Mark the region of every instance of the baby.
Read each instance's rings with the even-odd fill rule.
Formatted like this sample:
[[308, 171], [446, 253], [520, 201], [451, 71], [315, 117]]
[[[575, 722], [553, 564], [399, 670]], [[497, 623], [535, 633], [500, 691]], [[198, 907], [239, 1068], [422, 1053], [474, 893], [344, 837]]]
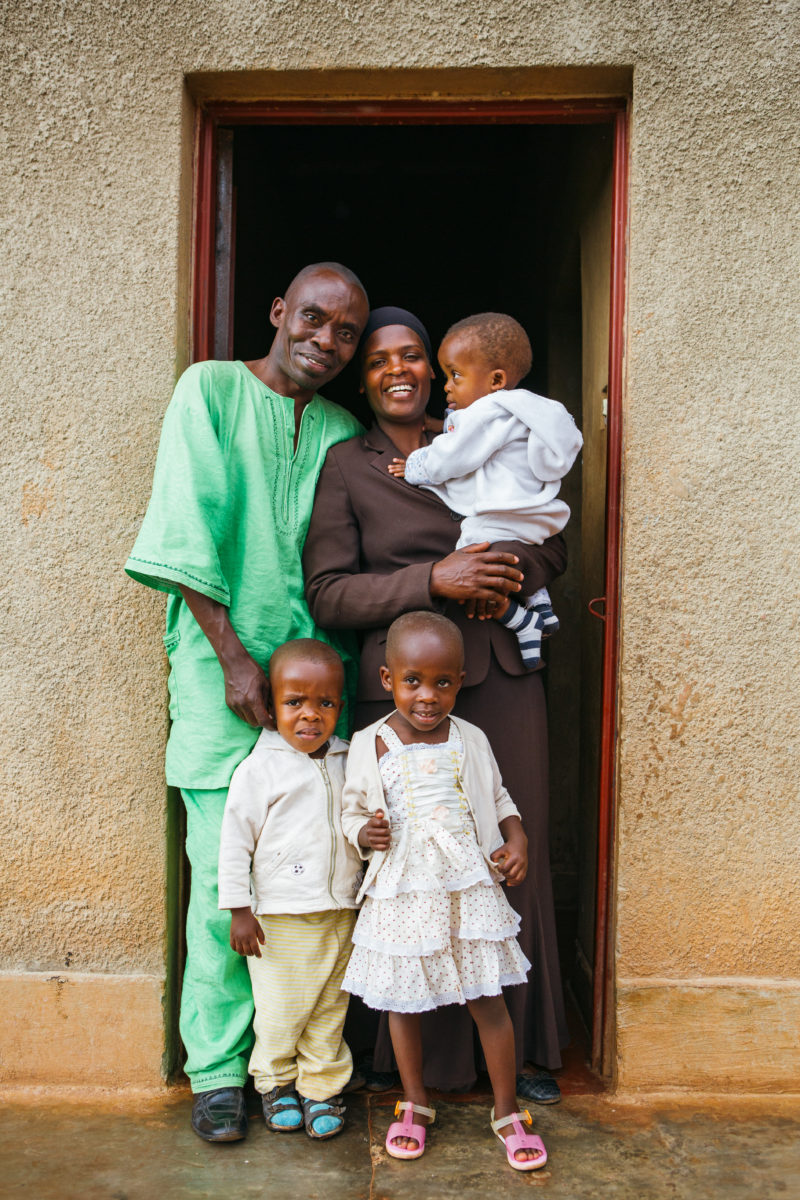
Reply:
[[340, 988], [349, 957], [362, 864], [359, 853], [346, 841], [341, 828], [341, 799], [348, 745], [333, 734], [342, 706], [344, 671], [340, 657], [330, 646], [312, 639], [297, 639], [278, 648], [269, 659], [270, 707], [278, 731], [263, 730], [251, 754], [237, 767], [232, 779], [222, 822], [219, 868], [219, 907], [231, 909], [231, 947], [247, 957], [255, 1005], [255, 1043], [249, 1065], [269, 1130], [282, 1131], [305, 1130], [312, 1139], [329, 1138], [344, 1126], [341, 1092], [352, 1074], [352, 1056], [342, 1037], [349, 997]]
[[[449, 327], [437, 356], [446, 378], [445, 389], [450, 405], [443, 434], [405, 459], [394, 459], [388, 471], [435, 493], [454, 511], [463, 515], [458, 549], [476, 543], [514, 540], [538, 544], [565, 527], [571, 511], [558, 497], [561, 480], [573, 464], [583, 440], [564, 405], [516, 386], [532, 367], [531, 344], [522, 326], [509, 315], [488, 312], [468, 317]], [[517, 634], [524, 665], [532, 670], [540, 665], [542, 636], [559, 628], [546, 588], [529, 597], [510, 600], [493, 615]]]

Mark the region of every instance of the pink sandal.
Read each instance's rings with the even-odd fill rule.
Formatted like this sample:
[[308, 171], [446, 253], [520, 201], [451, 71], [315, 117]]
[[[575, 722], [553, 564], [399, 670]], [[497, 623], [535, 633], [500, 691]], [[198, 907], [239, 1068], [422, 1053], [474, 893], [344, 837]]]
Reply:
[[[527, 1109], [496, 1120], [494, 1118], [494, 1107], [491, 1111], [491, 1126], [497, 1137], [504, 1142], [509, 1165], [516, 1170], [523, 1171], [540, 1169], [547, 1163], [547, 1152], [540, 1136], [524, 1132], [521, 1122], [532, 1124], [532, 1118]], [[514, 1157], [517, 1150], [537, 1150], [541, 1153], [538, 1158], [527, 1160], [519, 1160]], [[505, 1140], [499, 1130], [510, 1124], [514, 1125], [514, 1133]]]
[[[412, 1159], [420, 1157], [425, 1149], [426, 1132], [427, 1126], [413, 1123], [413, 1115], [416, 1113], [429, 1118], [429, 1125], [434, 1122], [436, 1114], [434, 1109], [416, 1105], [410, 1102], [397, 1101], [393, 1115], [398, 1116], [404, 1111], [405, 1115], [402, 1121], [394, 1122], [390, 1125], [386, 1137], [386, 1150], [390, 1156], [400, 1159]], [[416, 1149], [401, 1147], [392, 1144], [392, 1140], [399, 1137], [412, 1138], [419, 1143]]]

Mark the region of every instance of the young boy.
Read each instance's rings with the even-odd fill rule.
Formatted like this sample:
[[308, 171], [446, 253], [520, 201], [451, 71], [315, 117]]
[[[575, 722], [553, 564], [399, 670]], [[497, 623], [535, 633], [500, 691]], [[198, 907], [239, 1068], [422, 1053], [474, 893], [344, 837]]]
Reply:
[[[583, 440], [565, 406], [516, 386], [532, 367], [531, 344], [522, 326], [509, 315], [488, 312], [468, 317], [449, 327], [437, 357], [446, 378], [445, 389], [450, 405], [444, 433], [427, 446], [413, 452], [407, 460], [395, 459], [388, 471], [437, 494], [452, 510], [464, 516], [457, 549], [476, 543], [515, 540], [538, 544], [565, 527], [571, 511], [557, 496], [561, 480], [574, 462]], [[516, 632], [524, 664], [531, 670], [540, 664], [542, 636], [559, 628], [546, 588], [527, 598], [511, 599], [492, 615]]]
[[344, 1110], [340, 1093], [352, 1073], [352, 1055], [341, 1037], [349, 998], [340, 988], [350, 954], [357, 893], [362, 871], [360, 856], [341, 831], [341, 798], [348, 744], [333, 735], [342, 704], [344, 673], [341, 660], [332, 647], [310, 638], [285, 643], [272, 654], [269, 665], [270, 707], [278, 731], [263, 730], [254, 748], [233, 774], [223, 818], [219, 862], [219, 907], [231, 909], [230, 946], [248, 960], [255, 1005], [255, 1043], [248, 1067], [262, 1100], [266, 1125], [277, 1132], [305, 1129], [311, 1138], [329, 1138], [342, 1130]]

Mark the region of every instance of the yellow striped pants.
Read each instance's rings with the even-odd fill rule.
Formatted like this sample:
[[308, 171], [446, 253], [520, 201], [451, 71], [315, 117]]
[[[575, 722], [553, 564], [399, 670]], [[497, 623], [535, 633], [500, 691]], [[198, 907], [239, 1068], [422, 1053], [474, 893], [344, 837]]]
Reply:
[[350, 996], [340, 988], [351, 952], [351, 937], [357, 915], [356, 910], [344, 909], [307, 914], [262, 914], [257, 917], [266, 936], [261, 958], [247, 957], [255, 1006], [254, 1025], [255, 1043], [249, 1065], [258, 1092], [265, 1093], [276, 1086], [294, 1080], [301, 1096], [323, 1101], [339, 1093], [352, 1075], [352, 1055], [341, 1037]]

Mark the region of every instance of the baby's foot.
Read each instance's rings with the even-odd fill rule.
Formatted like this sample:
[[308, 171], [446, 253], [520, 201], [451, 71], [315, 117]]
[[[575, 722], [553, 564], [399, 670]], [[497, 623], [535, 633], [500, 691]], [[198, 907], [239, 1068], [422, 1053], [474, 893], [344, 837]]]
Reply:
[[537, 669], [541, 663], [542, 619], [532, 607], [528, 607], [511, 600], [504, 614], [497, 619], [516, 634], [524, 667], [528, 670]]
[[536, 604], [532, 606], [542, 621], [542, 632], [544, 637], [549, 636], [559, 630], [560, 626], [559, 620], [549, 604]]

